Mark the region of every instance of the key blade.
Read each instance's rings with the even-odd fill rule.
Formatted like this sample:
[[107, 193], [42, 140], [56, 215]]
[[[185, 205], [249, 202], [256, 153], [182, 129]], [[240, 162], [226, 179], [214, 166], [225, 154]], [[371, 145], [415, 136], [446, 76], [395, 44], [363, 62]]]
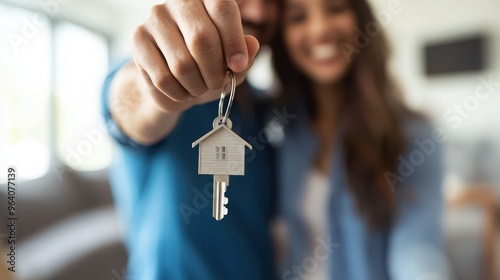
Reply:
[[215, 175], [214, 178], [213, 204], [213, 216], [218, 222], [228, 213], [228, 209], [224, 206], [228, 204], [228, 198], [224, 196], [227, 189], [229, 181], [229, 175]]
[[227, 213], [227, 208], [224, 206], [227, 199], [225, 196], [226, 188], [226, 184], [223, 182], [214, 182], [213, 204], [213, 216], [217, 221], [221, 220]]

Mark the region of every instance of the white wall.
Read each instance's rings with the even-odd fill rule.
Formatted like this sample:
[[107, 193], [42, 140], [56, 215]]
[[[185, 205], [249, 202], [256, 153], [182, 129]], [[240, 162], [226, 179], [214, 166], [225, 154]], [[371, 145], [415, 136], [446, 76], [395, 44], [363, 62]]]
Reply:
[[[450, 173], [464, 180], [472, 180], [474, 168], [484, 169], [486, 179], [495, 184], [500, 197], [500, 146], [500, 86], [496, 86], [495, 91], [490, 97], [480, 102], [476, 110], [468, 111], [470, 117], [462, 118], [461, 125], [447, 121], [443, 115], [448, 110], [453, 110], [455, 104], [461, 104], [472, 99], [476, 88], [480, 83], [480, 78], [486, 78], [493, 74], [493, 81], [500, 82], [500, 1], [490, 0], [420, 0], [416, 1], [400, 0], [401, 11], [393, 16], [386, 28], [393, 46], [392, 70], [403, 86], [409, 103], [413, 106], [429, 113], [435, 121], [437, 126], [446, 129], [449, 139], [446, 143], [448, 154], [448, 162]], [[480, 32], [490, 37], [489, 48], [490, 56], [488, 62], [489, 68], [484, 72], [441, 76], [429, 78], [424, 75], [422, 49], [426, 42], [436, 42], [457, 38]], [[477, 144], [488, 141], [494, 148], [478, 162], [474, 162]], [[372, 0], [376, 13], [388, 9], [389, 0]]]

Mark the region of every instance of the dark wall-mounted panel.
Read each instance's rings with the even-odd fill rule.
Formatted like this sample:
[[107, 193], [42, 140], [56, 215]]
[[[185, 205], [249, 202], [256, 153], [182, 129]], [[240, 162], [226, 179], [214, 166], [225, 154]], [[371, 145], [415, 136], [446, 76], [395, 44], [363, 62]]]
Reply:
[[439, 74], [446, 74], [484, 70], [486, 68], [487, 52], [487, 37], [481, 34], [464, 38], [457, 39], [445, 42], [427, 44], [424, 51], [425, 55], [425, 70], [427, 75], [431, 76]]

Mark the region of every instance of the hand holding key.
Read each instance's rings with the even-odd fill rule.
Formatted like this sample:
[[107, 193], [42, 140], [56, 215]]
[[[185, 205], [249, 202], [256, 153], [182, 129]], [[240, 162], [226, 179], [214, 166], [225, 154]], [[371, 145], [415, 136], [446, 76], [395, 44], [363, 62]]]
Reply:
[[235, 0], [188, 0], [184, 1], [170, 0], [160, 5], [154, 6], [148, 21], [137, 28], [134, 35], [133, 56], [136, 66], [140, 73], [143, 87], [152, 96], [154, 100], [164, 112], [181, 112], [196, 104], [204, 103], [215, 100], [219, 97], [220, 91], [226, 81], [226, 72], [227, 66], [236, 73], [237, 84], [242, 82], [259, 49], [259, 42], [252, 36], [244, 35], [238, 6]]

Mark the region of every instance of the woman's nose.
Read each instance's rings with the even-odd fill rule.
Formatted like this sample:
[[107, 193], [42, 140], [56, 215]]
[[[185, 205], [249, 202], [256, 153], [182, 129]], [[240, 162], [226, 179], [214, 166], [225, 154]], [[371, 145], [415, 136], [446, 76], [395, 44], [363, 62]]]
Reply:
[[313, 38], [322, 38], [327, 36], [330, 29], [328, 25], [328, 21], [326, 17], [320, 14], [316, 14], [312, 16], [311, 17], [309, 24], [309, 29], [308, 27], [309, 35]]

